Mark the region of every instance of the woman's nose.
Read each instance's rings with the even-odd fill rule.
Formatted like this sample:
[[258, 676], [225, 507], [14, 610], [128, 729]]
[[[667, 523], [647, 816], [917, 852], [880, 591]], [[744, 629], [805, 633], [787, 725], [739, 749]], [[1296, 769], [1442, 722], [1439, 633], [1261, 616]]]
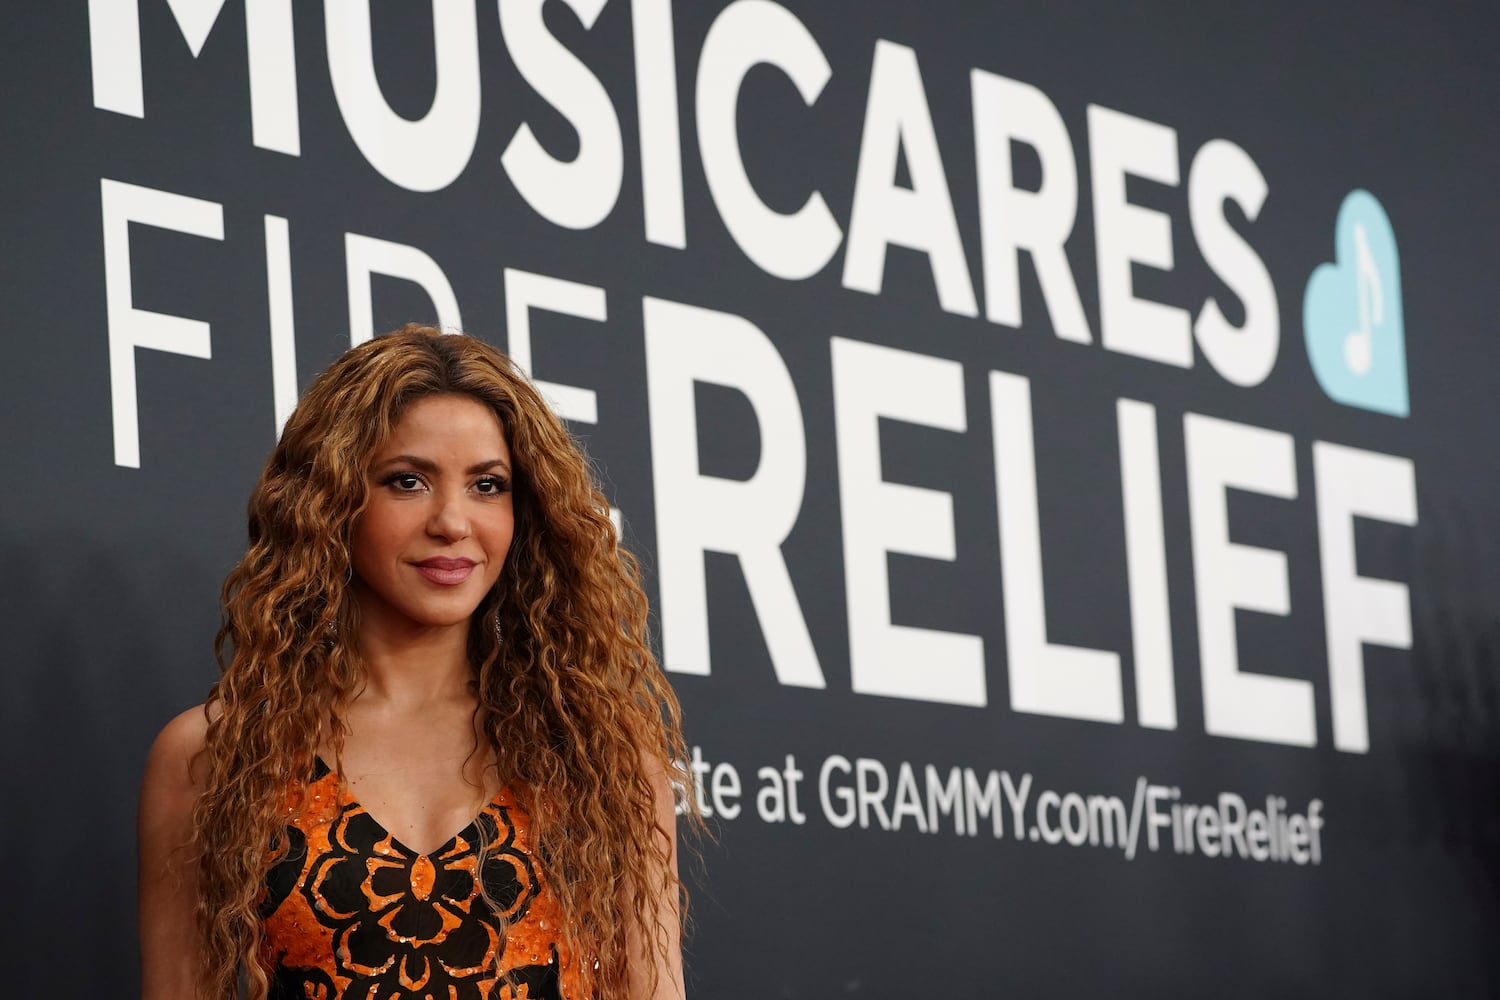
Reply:
[[462, 494], [455, 496], [441, 496], [437, 498], [428, 526], [428, 534], [450, 540], [467, 537], [470, 532], [470, 521], [464, 506]]

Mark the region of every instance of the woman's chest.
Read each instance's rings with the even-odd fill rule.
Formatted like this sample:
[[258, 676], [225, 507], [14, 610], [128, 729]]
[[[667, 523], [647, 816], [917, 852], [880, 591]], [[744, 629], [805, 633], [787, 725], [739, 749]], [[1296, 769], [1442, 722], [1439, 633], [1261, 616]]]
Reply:
[[562, 932], [562, 915], [532, 849], [528, 817], [506, 791], [497, 792], [464, 827], [429, 852], [414, 852], [322, 766], [288, 816], [286, 855], [268, 872], [261, 910], [265, 931], [264, 963], [278, 985], [277, 995], [336, 998], [357, 987], [357, 996], [488, 997], [505, 969], [536, 998], [577, 995], [569, 987], [577, 972]]
[[[470, 823], [485, 804], [495, 798], [502, 784], [493, 764], [493, 751], [479, 749], [467, 716], [462, 724], [441, 725], [429, 720], [395, 724], [353, 719], [341, 753], [342, 778], [349, 795], [400, 843], [422, 854], [433, 852]], [[334, 756], [324, 747], [321, 759], [333, 765]]]

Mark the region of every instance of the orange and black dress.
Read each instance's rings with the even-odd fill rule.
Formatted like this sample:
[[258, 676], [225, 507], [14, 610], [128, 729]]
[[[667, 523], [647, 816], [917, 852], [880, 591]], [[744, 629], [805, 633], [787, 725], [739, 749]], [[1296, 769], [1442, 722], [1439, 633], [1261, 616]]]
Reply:
[[[467, 827], [429, 855], [411, 851], [390, 834], [341, 786], [335, 774], [319, 759], [311, 783], [289, 794], [288, 853], [268, 872], [261, 910], [264, 931], [262, 962], [271, 981], [270, 1000], [540, 1000], [579, 1000], [578, 971], [561, 933], [561, 913], [530, 851], [527, 817], [507, 790], [502, 790]], [[486, 844], [483, 879], [494, 910], [479, 892], [479, 845]]]

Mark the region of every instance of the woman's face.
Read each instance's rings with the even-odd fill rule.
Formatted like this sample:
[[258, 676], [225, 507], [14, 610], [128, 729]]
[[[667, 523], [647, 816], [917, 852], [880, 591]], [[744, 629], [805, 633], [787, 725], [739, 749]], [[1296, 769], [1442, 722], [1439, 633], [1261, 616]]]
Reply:
[[502, 570], [514, 531], [511, 458], [505, 434], [494, 411], [471, 397], [446, 394], [421, 398], [406, 409], [367, 470], [369, 499], [353, 530], [352, 551], [355, 591], [360, 607], [362, 628], [394, 636], [408, 631], [465, 625]]

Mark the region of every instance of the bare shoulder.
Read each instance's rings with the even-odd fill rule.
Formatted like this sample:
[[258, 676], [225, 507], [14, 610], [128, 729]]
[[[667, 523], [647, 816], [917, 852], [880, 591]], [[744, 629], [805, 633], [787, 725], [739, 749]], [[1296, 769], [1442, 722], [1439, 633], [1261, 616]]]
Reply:
[[168, 777], [173, 774], [182, 779], [189, 780], [189, 768], [193, 759], [204, 749], [208, 720], [204, 706], [200, 704], [177, 715], [166, 724], [154, 741], [148, 758], [147, 777]]
[[204, 748], [209, 715], [217, 706], [210, 706], [208, 711], [200, 704], [177, 715], [164, 726], [153, 743], [148, 756], [142, 786], [142, 808], [148, 811], [152, 806], [179, 807], [185, 803], [189, 805], [202, 786], [204, 763], [201, 753]]
[[208, 718], [204, 704], [199, 704], [182, 712], [169, 721], [158, 735], [156, 746], [164, 750], [185, 750], [195, 753], [202, 748], [207, 728]]
[[209, 719], [201, 704], [176, 716], [162, 729], [151, 747], [142, 783], [138, 819], [139, 876], [138, 881], [138, 919], [141, 947], [142, 995], [148, 1000], [195, 995], [194, 979], [197, 953], [191, 942], [196, 940], [195, 914], [197, 874], [191, 850], [193, 808], [204, 781], [203, 749]]

